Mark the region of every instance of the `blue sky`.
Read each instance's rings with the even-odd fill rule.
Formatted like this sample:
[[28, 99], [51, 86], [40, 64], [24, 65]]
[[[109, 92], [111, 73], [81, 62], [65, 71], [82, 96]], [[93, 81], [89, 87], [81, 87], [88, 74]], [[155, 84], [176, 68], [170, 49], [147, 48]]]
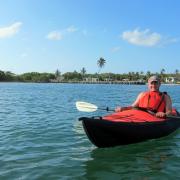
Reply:
[[164, 68], [167, 73], [173, 72], [177, 69], [180, 70], [180, 26], [178, 18], [180, 17], [180, 0], [51, 0], [5, 0], [7, 1], [0, 0], [0, 70], [13, 72], [19, 74], [26, 72], [54, 72], [57, 68], [63, 73], [68, 72], [79, 71], [85, 66], [87, 73], [93, 73], [98, 72], [97, 61], [101, 56], [106, 60], [106, 64], [101, 72], [125, 73], [130, 71], [157, 72]]

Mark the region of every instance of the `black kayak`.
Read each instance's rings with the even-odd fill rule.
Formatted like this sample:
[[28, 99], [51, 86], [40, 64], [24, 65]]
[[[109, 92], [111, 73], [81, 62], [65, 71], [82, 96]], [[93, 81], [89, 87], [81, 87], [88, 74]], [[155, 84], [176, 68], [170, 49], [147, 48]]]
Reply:
[[165, 118], [158, 118], [151, 114], [147, 112], [141, 110], [131, 109], [133, 110], [122, 111], [124, 112], [114, 113], [106, 116], [100, 117], [82, 117], [78, 120], [82, 121], [83, 127], [90, 141], [96, 146], [101, 148], [106, 147], [111, 147], [115, 146], [124, 145], [145, 141], [150, 139], [154, 139], [166, 136], [170, 134], [180, 127], [180, 116], [177, 111], [176, 115]]

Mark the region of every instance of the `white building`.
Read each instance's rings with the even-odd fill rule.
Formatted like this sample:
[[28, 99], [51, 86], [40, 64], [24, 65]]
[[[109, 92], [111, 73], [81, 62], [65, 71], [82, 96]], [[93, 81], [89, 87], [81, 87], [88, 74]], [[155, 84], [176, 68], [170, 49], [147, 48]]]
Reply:
[[176, 78], [174, 77], [166, 77], [165, 80], [166, 83], [175, 83], [176, 82]]
[[100, 80], [97, 78], [93, 78], [90, 77], [82, 79], [87, 82], [98, 82]]

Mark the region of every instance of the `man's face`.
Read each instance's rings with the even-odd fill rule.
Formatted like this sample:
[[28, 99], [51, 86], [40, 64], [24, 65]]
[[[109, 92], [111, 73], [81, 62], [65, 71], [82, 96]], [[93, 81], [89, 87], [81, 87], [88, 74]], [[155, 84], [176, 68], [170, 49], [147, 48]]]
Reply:
[[159, 91], [160, 83], [157, 81], [150, 81], [152, 82], [148, 82], [148, 87], [150, 91]]

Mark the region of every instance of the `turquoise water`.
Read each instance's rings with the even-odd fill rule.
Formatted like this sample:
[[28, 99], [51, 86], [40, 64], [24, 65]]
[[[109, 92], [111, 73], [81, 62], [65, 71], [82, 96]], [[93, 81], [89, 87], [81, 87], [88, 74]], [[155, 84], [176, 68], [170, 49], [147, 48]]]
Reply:
[[[108, 106], [113, 108], [118, 105], [128, 105], [133, 101], [139, 92], [147, 90], [145, 85], [91, 85], [69, 84], [50, 84], [0, 83], [0, 175], [0, 179], [68, 179], [136, 179], [140, 180], [159, 179], [180, 179], [180, 130], [169, 136], [161, 139], [148, 141], [143, 143], [112, 148], [99, 149], [90, 143], [86, 136], [78, 119], [79, 117], [84, 116], [103, 115], [107, 112], [101, 111], [90, 113], [78, 112], [75, 107], [75, 102], [79, 100], [90, 102], [102, 107]], [[162, 91], [168, 91], [172, 98], [174, 106], [180, 110], [180, 86], [168, 86], [162, 85]]]

